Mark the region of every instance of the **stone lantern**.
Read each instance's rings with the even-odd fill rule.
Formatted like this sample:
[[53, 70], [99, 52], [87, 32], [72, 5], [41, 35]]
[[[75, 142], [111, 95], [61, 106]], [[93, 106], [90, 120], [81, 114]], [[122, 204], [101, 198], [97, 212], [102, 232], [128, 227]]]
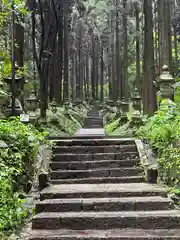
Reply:
[[[11, 94], [11, 99], [7, 108], [5, 111], [6, 116], [18, 116], [23, 113], [23, 111], [21, 103], [19, 99], [17, 99], [18, 96], [22, 97], [22, 92], [24, 84], [24, 76], [22, 75], [18, 75], [15, 73], [15, 84], [14, 88], [16, 89], [12, 89], [13, 85], [12, 78], [12, 76], [3, 76], [3, 79], [9, 86]], [[17, 72], [19, 66], [16, 65], [15, 68], [15, 72]]]
[[33, 90], [31, 94], [26, 100], [28, 105], [28, 109], [29, 117], [30, 122], [32, 122], [36, 121], [37, 117], [35, 111], [36, 113], [37, 105], [38, 101], [35, 95], [34, 91]]
[[[16, 93], [16, 96], [20, 94], [22, 89], [22, 86], [24, 82], [24, 76], [19, 76], [15, 75], [16, 90], [15, 95]], [[7, 77], [3, 77], [4, 81], [10, 86], [10, 90], [12, 93], [12, 79]]]
[[69, 103], [68, 99], [64, 101], [64, 106], [66, 111], [69, 107]]
[[141, 97], [140, 96], [137, 88], [134, 89], [134, 94], [131, 98], [133, 105], [133, 107], [135, 111], [139, 111], [141, 114]]
[[164, 65], [162, 69], [163, 72], [162, 73], [159, 78], [158, 83], [160, 91], [160, 96], [165, 99], [171, 99], [172, 101], [173, 97], [173, 91], [174, 93], [173, 86], [174, 80], [173, 76], [169, 73], [169, 69], [167, 65]]
[[58, 123], [57, 110], [57, 104], [55, 99], [54, 97], [50, 105], [52, 109], [52, 113], [51, 122], [55, 124], [56, 123]]
[[121, 101], [121, 122], [126, 122], [127, 120], [127, 114], [129, 110], [129, 103], [130, 102], [126, 101], [127, 100], [123, 97]]
[[121, 101], [119, 97], [116, 102], [117, 111], [117, 115], [120, 116], [121, 116]]

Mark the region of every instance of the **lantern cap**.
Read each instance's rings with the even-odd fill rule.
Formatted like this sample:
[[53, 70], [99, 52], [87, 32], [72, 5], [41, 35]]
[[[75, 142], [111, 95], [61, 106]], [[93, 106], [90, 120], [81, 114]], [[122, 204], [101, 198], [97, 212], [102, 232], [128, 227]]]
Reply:
[[173, 82], [174, 80], [173, 76], [171, 75], [169, 71], [169, 67], [166, 65], [165, 64], [162, 68], [162, 72], [163, 71], [159, 78], [159, 82]]
[[57, 106], [57, 102], [56, 102], [55, 98], [53, 98], [51, 103], [51, 107], [56, 107]]
[[33, 101], [37, 101], [37, 98], [36, 98], [34, 90], [32, 90], [30, 95], [27, 99], [27, 101], [30, 101], [28, 102]]
[[122, 97], [121, 102], [121, 104], [128, 104], [128, 100], [124, 97]]
[[166, 65], [165, 64], [162, 68], [162, 71], [165, 72], [169, 71], [169, 67]]
[[138, 87], [135, 87], [133, 97], [132, 95], [131, 100], [140, 100], [141, 98], [141, 97], [137, 88]]

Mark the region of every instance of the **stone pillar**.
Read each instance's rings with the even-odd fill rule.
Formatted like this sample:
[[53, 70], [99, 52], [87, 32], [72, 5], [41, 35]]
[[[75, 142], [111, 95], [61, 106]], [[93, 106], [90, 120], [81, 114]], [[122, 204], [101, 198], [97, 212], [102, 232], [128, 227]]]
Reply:
[[162, 69], [162, 73], [159, 78], [157, 83], [158, 83], [159, 88], [159, 92], [158, 94], [161, 98], [163, 100], [167, 99], [172, 100], [174, 100], [174, 91], [173, 87], [174, 79], [172, 75], [170, 74], [169, 69], [167, 65], [164, 65]]

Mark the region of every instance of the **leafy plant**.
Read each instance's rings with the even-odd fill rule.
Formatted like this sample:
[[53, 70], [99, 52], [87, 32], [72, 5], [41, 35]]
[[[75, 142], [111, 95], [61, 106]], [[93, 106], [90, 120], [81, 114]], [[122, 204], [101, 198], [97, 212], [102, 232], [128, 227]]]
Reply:
[[146, 124], [140, 128], [137, 132], [138, 137], [139, 137], [143, 140], [147, 141], [156, 154], [158, 165], [153, 166], [156, 170], [158, 167], [159, 174], [159, 178], [167, 185], [172, 187], [179, 188], [180, 180], [180, 150], [179, 146], [180, 132], [180, 116], [179, 105], [170, 104], [167, 102], [163, 102], [160, 107], [160, 110], [156, 112], [154, 116], [149, 118]]
[[41, 133], [37, 130], [31, 125], [25, 125], [20, 122], [18, 118], [14, 118], [7, 120], [0, 120], [0, 137], [1, 141], [0, 156], [0, 218], [0, 232], [4, 232], [8, 233], [19, 227], [25, 218], [27, 218], [29, 211], [23, 206], [24, 200], [21, 193], [25, 190], [26, 184], [34, 179], [36, 162], [38, 150], [39, 143], [44, 142], [45, 132]]

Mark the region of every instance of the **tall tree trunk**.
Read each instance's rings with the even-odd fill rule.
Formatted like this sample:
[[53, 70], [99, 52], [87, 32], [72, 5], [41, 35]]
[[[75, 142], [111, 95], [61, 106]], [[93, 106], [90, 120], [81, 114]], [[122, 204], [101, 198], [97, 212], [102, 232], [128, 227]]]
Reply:
[[142, 91], [141, 79], [140, 64], [140, 24], [139, 13], [139, 9], [137, 5], [135, 10], [136, 12], [136, 86], [141, 94]]
[[122, 78], [121, 80], [122, 69], [120, 67], [121, 63], [120, 54], [120, 49], [119, 32], [119, 26], [120, 22], [119, 15], [119, 0], [116, 0], [116, 9], [117, 7], [116, 12], [116, 48], [115, 52], [116, 56], [116, 84], [117, 88], [116, 89], [116, 96], [115, 100], [117, 100], [117, 98], [122, 98], [122, 94], [121, 96], [122, 90], [121, 86]]
[[65, 102], [68, 98], [69, 100], [69, 57], [68, 40], [68, 31], [69, 33], [68, 28], [68, 8], [65, 3], [64, 16], [64, 82], [63, 87], [64, 89], [63, 94], [64, 92], [63, 97], [63, 98]]
[[63, 19], [63, 12], [61, 7], [60, 5], [59, 12], [58, 30], [58, 36], [57, 51], [56, 58], [55, 75], [56, 80], [55, 96], [57, 103], [59, 103], [60, 104], [62, 100], [62, 87], [63, 69]]
[[149, 115], [153, 115], [153, 114], [156, 109], [156, 95], [155, 88], [153, 84], [154, 78], [155, 80], [154, 58], [154, 50], [153, 29], [153, 23], [152, 4], [152, 0], [144, 0], [144, 16], [145, 20], [144, 27], [144, 56], [143, 77], [143, 101], [144, 113]]
[[104, 67], [103, 52], [103, 44], [102, 42], [101, 49], [101, 69], [100, 67], [101, 72], [100, 76], [101, 82], [101, 94], [100, 95], [101, 97], [100, 98], [102, 103], [104, 100]]
[[159, 0], [159, 41], [159, 45], [160, 67], [159, 65], [160, 69], [161, 69], [163, 65], [168, 65], [171, 72], [172, 68], [172, 55], [171, 50], [172, 52], [171, 43], [171, 34], [170, 15], [170, 5], [169, 0]]
[[124, 11], [123, 18], [124, 37], [123, 45], [123, 75], [122, 82], [123, 80], [122, 86], [123, 92], [123, 97], [127, 99], [129, 96], [129, 92], [128, 75], [128, 35], [127, 30], [128, 32], [127, 25], [127, 0], [123, 0], [123, 7]]
[[92, 69], [91, 78], [91, 85], [92, 97], [94, 101], [95, 99], [95, 93], [96, 95], [95, 90], [95, 86], [96, 70], [96, 66], [95, 68], [96, 60], [95, 45], [95, 40], [93, 35], [92, 37], [92, 61], [91, 66], [92, 64], [91, 71]]

